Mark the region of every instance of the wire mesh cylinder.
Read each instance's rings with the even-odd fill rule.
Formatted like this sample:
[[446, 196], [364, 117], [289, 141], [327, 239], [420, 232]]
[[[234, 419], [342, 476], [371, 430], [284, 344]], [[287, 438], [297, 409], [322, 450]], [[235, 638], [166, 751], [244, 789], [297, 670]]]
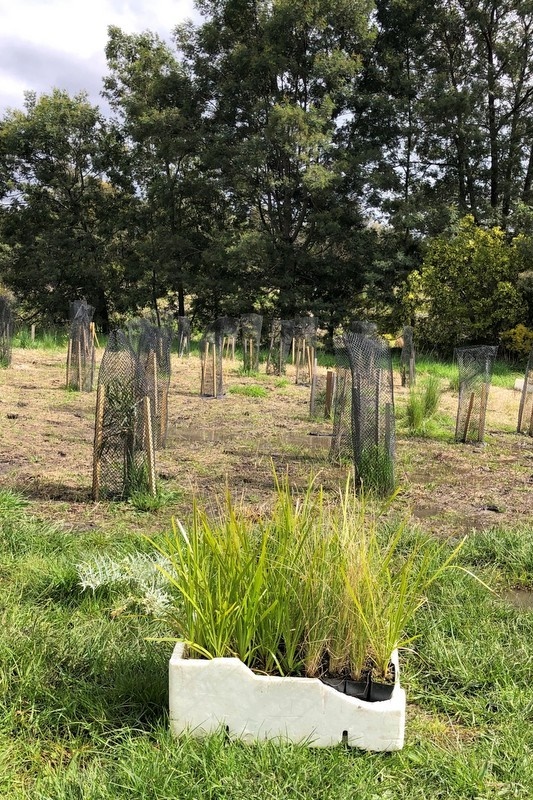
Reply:
[[201, 375], [201, 382], [200, 395], [208, 397], [222, 397], [224, 392], [223, 385], [222, 352], [225, 335], [230, 328], [230, 317], [220, 317], [208, 326], [200, 343]]
[[348, 332], [334, 342], [337, 362], [336, 388], [334, 403], [334, 420], [331, 456], [333, 461], [353, 460], [357, 480], [365, 487], [384, 493], [391, 492], [394, 486], [395, 431], [392, 363], [390, 349], [387, 342], [379, 338]]
[[178, 326], [177, 335], [178, 356], [181, 358], [190, 354], [191, 324], [189, 318], [185, 316], [178, 316], [177, 319]]
[[67, 369], [66, 386], [71, 390], [91, 392], [93, 388], [95, 365], [95, 351], [92, 321], [95, 309], [84, 300], [71, 302], [69, 310], [69, 314], [71, 318], [67, 357]]
[[314, 366], [316, 347], [317, 319], [312, 317], [296, 317], [294, 321], [294, 352], [295, 374], [295, 382], [298, 384], [310, 385], [312, 381], [314, 373]]
[[240, 317], [241, 338], [243, 350], [243, 369], [245, 373], [257, 372], [259, 369], [259, 354], [263, 319], [262, 315], [256, 314], [247, 314]]
[[219, 325], [223, 328], [222, 343], [222, 354], [223, 358], [235, 359], [235, 349], [240, 327], [240, 322], [238, 318], [228, 317], [220, 318]]
[[455, 437], [456, 441], [465, 442], [470, 441], [483, 442], [484, 436], [487, 404], [494, 361], [498, 350], [498, 346], [475, 346], [455, 349], [454, 353], [457, 360], [459, 372], [459, 395]]
[[526, 367], [519, 409], [517, 432], [524, 433], [533, 436], [533, 349], [529, 355], [528, 362]]
[[99, 372], [93, 465], [93, 495], [96, 500], [103, 497], [126, 498], [136, 492], [155, 491], [155, 469], [153, 457], [153, 442], [151, 438], [151, 419], [147, 418], [147, 393], [144, 371], [124, 332], [119, 330], [111, 332], [102, 360]]
[[9, 298], [0, 294], [0, 367], [6, 368], [10, 366], [12, 358], [13, 315], [12, 312], [12, 305]]
[[171, 373], [171, 355], [172, 333], [171, 328], [157, 327], [143, 320], [138, 345], [138, 354], [140, 366], [144, 369], [146, 390], [151, 401], [152, 423], [154, 445], [157, 449], [165, 447], [168, 427], [168, 396]]

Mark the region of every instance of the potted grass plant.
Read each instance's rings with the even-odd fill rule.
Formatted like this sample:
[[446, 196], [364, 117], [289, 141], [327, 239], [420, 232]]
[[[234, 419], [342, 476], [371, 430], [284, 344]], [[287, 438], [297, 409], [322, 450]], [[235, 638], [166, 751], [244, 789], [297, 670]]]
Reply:
[[405, 693], [399, 682], [398, 650], [410, 641], [409, 628], [432, 583], [453, 563], [458, 551], [420, 534], [406, 533], [403, 524], [386, 522], [383, 515], [358, 495], [349, 481], [333, 503], [312, 480], [303, 496], [293, 497], [287, 480], [276, 480], [277, 496], [271, 515], [255, 523], [236, 509], [229, 495], [215, 519], [194, 504], [191, 525], [175, 522], [171, 534], [155, 546], [164, 559], [163, 570], [176, 595], [166, 618], [177, 640], [170, 664], [170, 714], [172, 730], [203, 735], [224, 726], [232, 737], [244, 739], [282, 738], [323, 747], [344, 741], [367, 750], [396, 750], [403, 746], [405, 718]]

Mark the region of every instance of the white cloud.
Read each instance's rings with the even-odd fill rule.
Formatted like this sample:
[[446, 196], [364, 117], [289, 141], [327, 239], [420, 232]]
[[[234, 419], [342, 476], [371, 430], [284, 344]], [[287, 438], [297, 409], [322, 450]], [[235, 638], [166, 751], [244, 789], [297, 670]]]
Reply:
[[105, 51], [108, 25], [116, 25], [128, 33], [152, 30], [167, 40], [173, 28], [187, 18], [200, 19], [194, 9], [193, 0], [90, 0], [0, 0], [0, 116], [9, 107], [22, 107], [24, 90], [32, 90], [40, 94], [57, 87], [73, 93], [85, 90], [93, 103], [101, 103], [99, 96], [102, 78], [106, 72]]

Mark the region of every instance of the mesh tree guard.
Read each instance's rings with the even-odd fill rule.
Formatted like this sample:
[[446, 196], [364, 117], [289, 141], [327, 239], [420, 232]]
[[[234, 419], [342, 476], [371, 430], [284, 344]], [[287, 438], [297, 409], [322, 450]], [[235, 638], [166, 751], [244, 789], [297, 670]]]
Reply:
[[259, 353], [263, 318], [261, 314], [253, 314], [242, 315], [240, 319], [241, 337], [243, 348], [243, 369], [245, 373], [257, 372], [259, 369]]
[[533, 348], [530, 353], [526, 368], [519, 409], [517, 431], [523, 433], [533, 436]]
[[237, 339], [239, 332], [240, 323], [238, 318], [225, 317], [224, 330], [224, 334], [222, 344], [222, 353], [224, 358], [231, 358], [232, 362], [235, 358], [235, 348]]
[[103, 497], [126, 498], [137, 492], [156, 494], [154, 448], [153, 443], [151, 402], [147, 392], [144, 370], [123, 331], [112, 331], [100, 366], [97, 397], [93, 466], [93, 498], [97, 500]]
[[177, 335], [178, 341], [178, 354], [181, 359], [185, 355], [189, 356], [190, 352], [191, 326], [190, 320], [185, 316], [177, 316], [178, 326], [178, 331]]
[[379, 338], [347, 332], [335, 341], [337, 368], [332, 446], [330, 456], [334, 462], [352, 458], [355, 468], [356, 477], [364, 487], [374, 489], [382, 493], [390, 492], [394, 487], [394, 464], [395, 442], [393, 382], [391, 352], [387, 342]]
[[12, 358], [13, 315], [12, 312], [12, 306], [9, 298], [4, 295], [0, 295], [0, 367], [6, 368], [10, 366]]
[[352, 333], [360, 334], [361, 335], [374, 337], [378, 335], [378, 329], [376, 324], [372, 322], [364, 320], [353, 320], [347, 325], [347, 330]]
[[171, 355], [172, 333], [171, 328], [157, 327], [144, 321], [142, 325], [138, 345], [138, 351], [139, 363], [145, 374], [146, 391], [151, 401], [153, 438], [156, 449], [164, 447], [166, 443], [168, 424], [168, 395], [171, 372]]
[[71, 318], [67, 356], [66, 381], [67, 389], [90, 392], [93, 388], [95, 365], [94, 327], [92, 320], [95, 309], [83, 300], [70, 303], [69, 314]]
[[286, 371], [286, 364], [290, 353], [294, 335], [294, 320], [286, 320], [274, 319], [272, 323], [270, 343], [266, 366], [266, 370], [268, 374], [283, 375]]
[[415, 386], [415, 361], [414, 334], [414, 329], [410, 326], [404, 326], [402, 335], [403, 343], [401, 354], [401, 386]]
[[335, 393], [336, 379], [336, 372], [333, 370], [327, 370], [326, 376], [315, 374], [313, 375], [310, 398], [310, 413], [311, 417], [328, 419], [331, 418]]
[[294, 321], [294, 345], [295, 383], [311, 385], [314, 373], [314, 368], [316, 344], [317, 319], [312, 317], [297, 317]]
[[459, 397], [455, 436], [456, 441], [466, 442], [471, 441], [482, 442], [484, 437], [486, 410], [494, 360], [498, 351], [498, 346], [478, 346], [474, 347], [456, 348], [454, 352], [457, 359], [459, 371]]
[[227, 317], [220, 317], [208, 326], [200, 343], [201, 371], [201, 385], [200, 392], [201, 396], [221, 397], [223, 393], [222, 351], [224, 339], [228, 331], [232, 330], [233, 321]]

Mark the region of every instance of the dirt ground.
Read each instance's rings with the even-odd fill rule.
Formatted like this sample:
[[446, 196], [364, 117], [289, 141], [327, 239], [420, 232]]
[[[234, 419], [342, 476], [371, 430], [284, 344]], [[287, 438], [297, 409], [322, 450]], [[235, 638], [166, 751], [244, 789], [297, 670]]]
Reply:
[[[296, 385], [289, 365], [286, 382], [274, 376], [243, 377], [239, 373], [239, 362], [224, 361], [225, 396], [219, 400], [200, 397], [200, 362], [196, 356], [180, 359], [173, 354], [169, 404], [169, 431], [167, 447], [157, 453], [156, 462], [159, 484], [170, 500], [152, 517], [149, 524], [166, 526], [171, 515], [187, 515], [193, 494], [209, 504], [229, 486], [234, 496], [243, 498], [252, 515], [262, 513], [272, 499], [273, 467], [279, 472], [287, 470], [292, 484], [305, 487], [311, 474], [319, 473], [318, 480], [330, 489], [344, 482], [346, 468], [333, 466], [327, 459], [332, 422], [309, 419], [309, 387]], [[91, 498], [92, 466], [96, 393], [77, 393], [65, 389], [66, 353], [32, 349], [14, 349], [11, 368], [0, 370], [0, 488], [14, 489], [26, 495], [36, 514], [81, 532], [98, 527], [125, 525], [146, 529], [147, 520], [127, 503], [93, 502]], [[520, 395], [516, 390], [490, 387], [484, 445], [458, 444], [453, 441], [457, 395], [446, 389], [439, 408], [450, 417], [449, 441], [441, 441], [397, 435], [397, 480], [401, 488], [399, 505], [425, 528], [441, 535], [458, 535], [496, 525], [512, 525], [532, 520], [533, 438], [515, 433]], [[257, 383], [266, 389], [267, 397], [251, 397], [230, 393], [230, 387]], [[399, 412], [407, 394], [395, 373], [395, 403]], [[97, 351], [97, 365], [104, 352]]]

